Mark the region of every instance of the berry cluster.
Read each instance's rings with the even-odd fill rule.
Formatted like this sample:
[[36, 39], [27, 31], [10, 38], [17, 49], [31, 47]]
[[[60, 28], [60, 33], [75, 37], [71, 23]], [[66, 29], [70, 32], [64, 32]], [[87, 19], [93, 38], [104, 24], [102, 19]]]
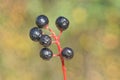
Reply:
[[[40, 57], [45, 60], [50, 60], [52, 57], [59, 56], [61, 60], [62, 64], [62, 68], [64, 76], [64, 80], [66, 80], [66, 70], [64, 64], [64, 57], [65, 59], [69, 59], [73, 58], [74, 54], [73, 50], [71, 48], [67, 47], [66, 47], [62, 49], [60, 43], [60, 37], [63, 31], [65, 31], [69, 26], [69, 20], [66, 18], [62, 16], [61, 16], [57, 18], [55, 23], [56, 25], [56, 26], [60, 32], [61, 33], [57, 36], [53, 30], [48, 26], [49, 22], [48, 17], [44, 15], [41, 15], [37, 17], [36, 22], [37, 27], [33, 27], [30, 31], [29, 35], [32, 41], [39, 42], [44, 48], [41, 49], [40, 53]], [[57, 54], [53, 54], [52, 49], [51, 51], [48, 47], [52, 44], [54, 44], [54, 42], [57, 46], [58, 50], [59, 53]], [[43, 33], [42, 29], [45, 29], [49, 31], [51, 33], [48, 35], [44, 33]]]

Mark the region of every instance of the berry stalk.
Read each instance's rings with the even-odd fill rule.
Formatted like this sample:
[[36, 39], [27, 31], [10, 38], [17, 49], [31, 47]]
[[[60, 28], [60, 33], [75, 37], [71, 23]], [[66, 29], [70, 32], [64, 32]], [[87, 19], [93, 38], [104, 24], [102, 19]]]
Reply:
[[63, 58], [61, 53], [62, 51], [62, 49], [60, 43], [60, 36], [62, 35], [62, 31], [60, 31], [60, 33], [57, 37], [56, 35], [52, 29], [50, 28], [49, 27], [47, 24], [46, 29], [48, 29], [49, 30], [51, 34], [55, 41], [56, 46], [57, 44], [58, 52], [60, 52], [56, 55], [53, 56], [59, 56], [62, 64], [62, 68], [64, 80], [67, 80], [66, 73], [66, 68], [64, 62], [64, 58]]

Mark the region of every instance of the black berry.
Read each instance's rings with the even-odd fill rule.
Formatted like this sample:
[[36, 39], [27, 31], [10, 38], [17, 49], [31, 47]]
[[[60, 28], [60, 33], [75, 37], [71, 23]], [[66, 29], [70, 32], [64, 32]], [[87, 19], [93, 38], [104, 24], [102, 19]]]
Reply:
[[41, 15], [37, 17], [36, 21], [36, 25], [40, 28], [42, 28], [46, 26], [49, 22], [48, 17], [44, 15]]
[[29, 35], [31, 39], [31, 40], [35, 41], [39, 41], [40, 38], [42, 34], [42, 30], [37, 27], [33, 27], [30, 31]]
[[62, 16], [61, 16], [57, 18], [56, 23], [57, 28], [61, 31], [63, 31], [67, 29], [69, 25], [69, 20], [66, 18]]
[[44, 45], [42, 46], [47, 47], [51, 45], [52, 40], [50, 36], [46, 35], [42, 35], [39, 41], [41, 45]]
[[66, 47], [61, 51], [63, 52], [61, 52], [63, 57], [67, 59], [69, 59], [73, 58], [74, 54], [73, 50], [71, 48], [67, 47]]
[[53, 52], [48, 48], [43, 48], [40, 52], [40, 57], [45, 60], [48, 60], [52, 58], [53, 54]]

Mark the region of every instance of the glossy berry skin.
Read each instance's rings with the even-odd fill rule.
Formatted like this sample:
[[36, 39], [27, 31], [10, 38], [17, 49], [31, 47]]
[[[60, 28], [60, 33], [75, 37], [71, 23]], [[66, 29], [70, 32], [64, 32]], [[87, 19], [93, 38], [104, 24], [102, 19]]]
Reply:
[[42, 35], [39, 41], [41, 45], [44, 45], [42, 46], [47, 47], [51, 45], [52, 40], [50, 36], [46, 35]]
[[39, 41], [39, 40], [42, 35], [42, 30], [41, 29], [37, 27], [33, 27], [30, 31], [29, 35], [31, 40], [35, 41]]
[[40, 57], [45, 60], [50, 60], [52, 58], [53, 54], [53, 52], [48, 48], [43, 48], [40, 52]]
[[44, 15], [41, 15], [37, 17], [36, 20], [36, 25], [40, 28], [42, 28], [46, 26], [49, 22], [48, 17]]
[[62, 51], [61, 53], [64, 58], [67, 59], [72, 59], [74, 55], [74, 53], [72, 49], [68, 47], [65, 47]]
[[62, 31], [66, 30], [69, 26], [69, 20], [66, 18], [62, 16], [61, 16], [57, 18], [56, 23], [57, 28], [61, 31]]

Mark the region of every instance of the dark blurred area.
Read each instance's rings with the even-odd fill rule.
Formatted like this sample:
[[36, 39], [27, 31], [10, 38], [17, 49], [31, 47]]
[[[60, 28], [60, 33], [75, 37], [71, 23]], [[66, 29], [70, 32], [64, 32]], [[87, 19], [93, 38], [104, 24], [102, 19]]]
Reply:
[[[63, 16], [67, 17], [70, 21], [70, 25], [68, 29], [62, 33], [61, 41], [62, 47], [64, 47], [68, 46], [72, 48], [73, 48], [75, 55], [73, 59], [71, 60], [66, 60], [65, 62], [67, 69], [67, 76], [68, 80], [120, 80], [120, 0], [64, 0], [0, 0], [0, 80], [63, 80], [62, 72], [61, 67], [61, 63], [59, 58], [53, 58], [49, 61], [45, 61], [40, 58], [39, 55], [40, 49], [43, 47], [38, 43], [36, 43], [30, 40], [29, 35], [29, 31], [32, 27], [36, 26], [35, 21], [36, 17], [39, 15], [44, 14], [48, 16], [50, 22], [49, 24], [52, 29], [58, 34], [59, 32], [55, 25], [55, 21], [58, 16]], [[55, 46], [51, 46], [50, 48], [54, 51], [56, 52], [56, 50]]]

